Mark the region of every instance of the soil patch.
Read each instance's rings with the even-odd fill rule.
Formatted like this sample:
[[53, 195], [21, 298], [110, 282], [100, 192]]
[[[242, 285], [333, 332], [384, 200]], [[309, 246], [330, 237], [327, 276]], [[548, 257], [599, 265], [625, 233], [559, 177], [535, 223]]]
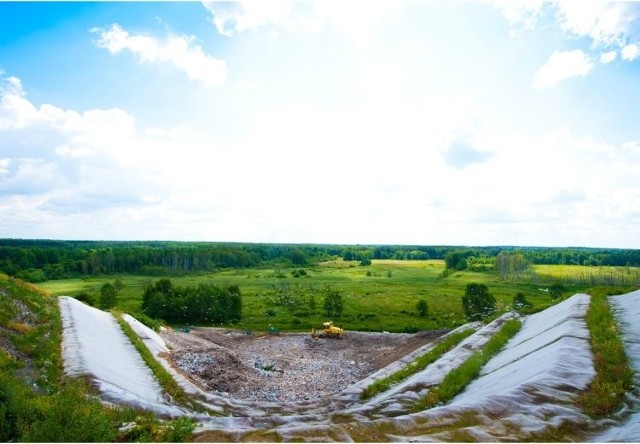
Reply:
[[441, 336], [445, 331], [404, 334], [357, 332], [347, 332], [343, 339], [312, 339], [309, 334], [289, 334], [252, 336], [239, 332], [213, 328], [195, 328], [188, 333], [166, 330], [160, 334], [172, 349], [171, 358], [175, 366], [180, 369], [202, 388], [223, 396], [250, 401], [289, 402], [318, 400], [337, 393], [383, 367], [397, 360]]

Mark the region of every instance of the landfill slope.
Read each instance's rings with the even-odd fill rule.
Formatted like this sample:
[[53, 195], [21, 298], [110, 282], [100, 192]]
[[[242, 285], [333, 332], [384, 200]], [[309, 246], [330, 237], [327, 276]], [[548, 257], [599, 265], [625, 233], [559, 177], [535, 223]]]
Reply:
[[94, 308], [68, 297], [60, 297], [59, 302], [63, 327], [62, 348], [65, 374], [75, 377], [86, 377], [98, 388], [103, 399], [114, 404], [123, 404], [154, 411], [159, 414], [173, 416], [184, 414], [184, 410], [165, 400], [160, 386], [153, 375], [111, 314]]

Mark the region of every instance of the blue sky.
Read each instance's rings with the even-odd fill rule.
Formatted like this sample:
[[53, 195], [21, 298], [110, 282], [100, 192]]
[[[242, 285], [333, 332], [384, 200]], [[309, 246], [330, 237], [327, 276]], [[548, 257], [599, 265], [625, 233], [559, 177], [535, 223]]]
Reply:
[[271, 242], [579, 246], [640, 248], [640, 8], [636, 2], [510, 0], [482, 1], [262, 1], [246, 2], [188, 2], [0, 3], [0, 237], [87, 239], [152, 239]]

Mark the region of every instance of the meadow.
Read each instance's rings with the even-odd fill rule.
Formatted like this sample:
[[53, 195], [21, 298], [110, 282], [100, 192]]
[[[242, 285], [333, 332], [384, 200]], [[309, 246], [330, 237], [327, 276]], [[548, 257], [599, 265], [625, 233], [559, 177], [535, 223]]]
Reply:
[[[497, 301], [498, 314], [509, 310], [515, 295], [520, 292], [532, 303], [534, 311], [545, 308], [554, 303], [545, 288], [560, 281], [565, 287], [567, 296], [580, 291], [594, 290], [590, 281], [577, 282], [565, 279], [578, 273], [596, 273], [603, 267], [550, 265], [534, 266], [536, 274], [534, 279], [516, 282], [503, 280], [494, 272], [457, 271], [449, 274], [445, 273], [445, 262], [441, 260], [373, 260], [371, 265], [363, 266], [358, 262], [339, 260], [322, 262], [299, 273], [300, 267], [276, 269], [271, 268], [229, 269], [213, 273], [184, 275], [169, 277], [176, 287], [195, 286], [203, 282], [223, 286], [238, 285], [242, 293], [243, 309], [241, 322], [229, 326], [246, 330], [264, 331], [271, 325], [280, 331], [306, 331], [328, 320], [322, 309], [321, 289], [329, 287], [340, 292], [343, 300], [343, 311], [340, 317], [332, 320], [347, 330], [405, 332], [454, 328], [467, 322], [463, 314], [461, 300], [468, 283], [484, 283]], [[159, 279], [147, 276], [130, 275], [112, 276], [105, 275], [80, 279], [51, 280], [37, 285], [53, 294], [74, 296], [84, 292], [98, 299], [102, 285], [119, 277], [125, 286], [118, 296], [117, 309], [135, 316], [140, 314], [144, 284]], [[298, 296], [298, 304], [288, 306], [274, 305], [272, 295], [277, 287]], [[416, 305], [420, 299], [426, 300], [430, 312], [424, 317], [419, 316]], [[631, 290], [637, 287], [637, 280], [635, 286], [614, 287], [596, 290], [613, 293]], [[638, 273], [638, 268], [608, 267], [622, 273]], [[315, 293], [315, 304], [308, 304], [308, 296]]]

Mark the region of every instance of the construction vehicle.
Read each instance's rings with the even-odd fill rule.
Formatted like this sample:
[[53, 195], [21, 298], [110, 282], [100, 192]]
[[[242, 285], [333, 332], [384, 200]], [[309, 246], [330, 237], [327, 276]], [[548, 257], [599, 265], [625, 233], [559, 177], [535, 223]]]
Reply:
[[344, 335], [344, 329], [333, 325], [333, 322], [329, 321], [330, 322], [324, 322], [323, 325], [324, 328], [321, 330], [312, 329], [311, 335], [314, 339], [323, 338], [333, 338], [342, 339]]

